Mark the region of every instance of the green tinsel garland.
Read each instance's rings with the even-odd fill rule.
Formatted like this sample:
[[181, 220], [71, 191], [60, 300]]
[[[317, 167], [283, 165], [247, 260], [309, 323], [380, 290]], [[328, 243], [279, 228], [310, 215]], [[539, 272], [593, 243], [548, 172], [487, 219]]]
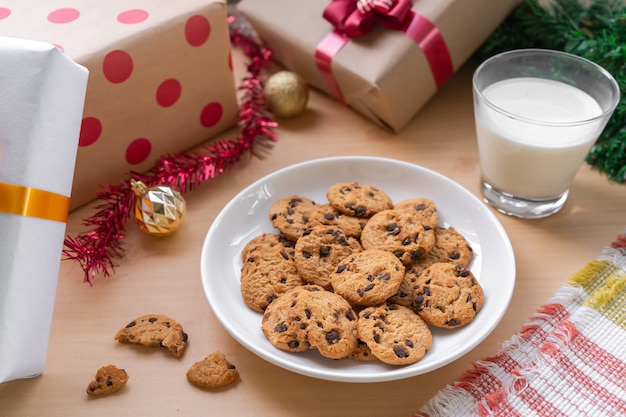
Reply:
[[602, 134], [587, 157], [587, 163], [605, 175], [609, 180], [626, 184], [626, 5], [624, 0], [596, 0], [585, 5], [579, 0], [555, 0], [550, 2], [535, 0], [524, 0], [490, 36], [477, 52], [477, 58], [483, 60], [497, 53], [512, 49], [531, 48], [541, 48], [559, 50], [584, 57], [602, 66], [616, 78], [621, 90], [621, 98], [617, 108]]

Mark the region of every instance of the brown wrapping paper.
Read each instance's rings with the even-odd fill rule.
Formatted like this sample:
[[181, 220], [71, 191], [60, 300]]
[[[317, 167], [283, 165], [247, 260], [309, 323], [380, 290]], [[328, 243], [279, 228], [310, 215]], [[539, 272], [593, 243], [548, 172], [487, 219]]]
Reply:
[[187, 0], [180, 2], [158, 2], [142, 0], [110, 0], [103, 2], [86, 2], [78, 0], [11, 0], [0, 7], [0, 34], [17, 38], [49, 42], [63, 50], [72, 59], [89, 69], [89, 78], [72, 191], [71, 208], [75, 208], [95, 198], [100, 185], [118, 184], [130, 171], [143, 172], [150, 168], [160, 156], [192, 148], [234, 125], [237, 119], [237, 102], [235, 84], [230, 59], [226, 0]]
[[[380, 125], [395, 131], [400, 131], [436, 92], [437, 88], [425, 55], [414, 41], [401, 32], [376, 26], [370, 33], [350, 40], [332, 59], [332, 72], [347, 105], [357, 112]], [[299, 74], [315, 88], [329, 92], [315, 61], [315, 51], [320, 42], [334, 27], [321, 16], [329, 1], [325, 0], [296, 1], [292, 0], [242, 0], [238, 5], [238, 10], [250, 23], [272, 50], [276, 60], [288, 69]], [[463, 64], [489, 35], [518, 4], [520, 0], [415, 0], [412, 9], [427, 18], [438, 28], [446, 43], [455, 71]]]

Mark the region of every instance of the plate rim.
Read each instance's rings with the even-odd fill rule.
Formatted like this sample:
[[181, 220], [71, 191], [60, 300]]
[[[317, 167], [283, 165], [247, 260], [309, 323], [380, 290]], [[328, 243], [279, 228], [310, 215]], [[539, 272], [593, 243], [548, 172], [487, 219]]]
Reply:
[[[486, 339], [500, 322], [508, 310], [513, 294], [517, 275], [514, 251], [509, 237], [500, 221], [487, 205], [467, 189], [447, 176], [421, 165], [393, 158], [374, 156], [363, 156], [349, 155], [318, 158], [295, 163], [278, 169], [252, 182], [240, 190], [220, 211], [211, 224], [206, 234], [201, 251], [200, 267], [202, 285], [207, 301], [215, 316], [229, 335], [252, 353], [265, 360], [275, 365], [292, 372], [319, 379], [339, 382], [364, 383], [392, 381], [425, 374], [431, 372], [457, 360], [472, 350]], [[387, 372], [360, 373], [357, 378], [352, 374], [343, 376], [331, 368], [311, 369], [296, 362], [287, 363], [275, 356], [266, 354], [247, 338], [234, 330], [220, 313], [220, 309], [215, 306], [209, 290], [206, 267], [207, 249], [219, 224], [233, 206], [252, 190], [281, 176], [287, 172], [303, 169], [311, 165], [331, 164], [340, 162], [372, 162], [399, 165], [406, 169], [422, 171], [422, 173], [436, 177], [443, 181], [450, 183], [484, 209], [480, 210], [488, 219], [502, 239], [511, 269], [506, 294], [498, 293], [500, 298], [505, 296], [503, 307], [496, 318], [491, 320], [487, 329], [482, 336], [475, 339], [470, 344], [464, 345], [462, 354], [436, 361], [420, 372], [411, 372], [410, 367], [393, 367]]]

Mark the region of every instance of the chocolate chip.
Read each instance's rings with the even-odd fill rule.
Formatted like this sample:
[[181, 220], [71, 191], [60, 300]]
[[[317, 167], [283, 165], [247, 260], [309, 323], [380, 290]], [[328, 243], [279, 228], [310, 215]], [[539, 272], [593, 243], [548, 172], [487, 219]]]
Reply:
[[299, 347], [300, 343], [296, 340], [291, 340], [293, 341], [289, 341], [288, 346], [291, 349], [297, 349]]
[[387, 273], [383, 274], [383, 275], [379, 277], [379, 280], [384, 281], [389, 281], [391, 278], [389, 273]]
[[133, 327], [137, 324], [135, 323], [137, 322], [133, 321], [129, 323], [124, 327], [129, 328]]
[[231, 364], [228, 364], [227, 368], [230, 369], [236, 369], [235, 365]]
[[327, 220], [330, 221], [334, 220], [335, 218], [335, 216], [333, 214], [329, 213], [324, 213], [323, 217]]
[[331, 251], [331, 250], [330, 246], [323, 246], [319, 251], [319, 256], [321, 257], [325, 257], [329, 255]]
[[449, 255], [449, 259], [453, 260], [457, 260], [460, 259], [460, 254], [458, 252], [454, 252]]
[[338, 266], [336, 272], [339, 273], [343, 272], [347, 267], [345, 264], [341, 264], [339, 265]]
[[402, 348], [398, 346], [394, 346], [393, 350], [397, 357], [401, 358], [405, 358], [409, 356], [408, 352]]
[[351, 321], [357, 320], [356, 319], [356, 317], [355, 317], [353, 312], [351, 311], [349, 311], [346, 315], [347, 318]]
[[445, 322], [445, 324], [449, 326], [456, 326], [458, 323], [455, 319], [451, 319]]
[[182, 334], [182, 340], [186, 342], [188, 339], [188, 334], [184, 332]]
[[376, 343], [380, 343], [380, 337], [378, 333], [377, 332], [373, 332], [373, 339]]
[[422, 203], [421, 203], [417, 205], [416, 208], [417, 211], [422, 211], [426, 209], [426, 205]]
[[158, 319], [154, 317], [152, 317], [147, 320], [151, 323], [152, 323], [156, 322]]
[[424, 286], [423, 291], [426, 296], [430, 296], [431, 295], [429, 287], [425, 287]]
[[326, 339], [329, 344], [334, 344], [338, 342], [341, 338], [339, 333], [335, 330], [333, 330], [326, 333]]
[[282, 323], [280, 323], [275, 326], [275, 331], [279, 333], [281, 333], [287, 331], [288, 328], [286, 324]]

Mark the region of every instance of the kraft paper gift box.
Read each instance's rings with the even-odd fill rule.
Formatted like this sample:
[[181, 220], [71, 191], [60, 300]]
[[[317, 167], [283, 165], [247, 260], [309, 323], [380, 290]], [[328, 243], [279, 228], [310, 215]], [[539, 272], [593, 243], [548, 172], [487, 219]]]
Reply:
[[75, 63], [52, 44], [0, 36], [0, 339], [0, 383], [41, 374], [44, 369], [67, 217], [88, 75], [87, 69]]
[[230, 43], [225, 0], [156, 1], [152, 0], [110, 0], [97, 2], [74, 0], [11, 0], [0, 3], [0, 35], [49, 42], [56, 45], [75, 61], [90, 70], [72, 193], [71, 210], [94, 199], [99, 186], [120, 183], [130, 171], [143, 172], [149, 169], [160, 156], [196, 147], [237, 122], [237, 99], [230, 57]]
[[[321, 0], [296, 1], [292, 0], [242, 0], [236, 7], [273, 51], [275, 59], [288, 69], [299, 74], [313, 86], [332, 95], [360, 114], [393, 131], [400, 131], [445, 82], [474, 52], [488, 36], [518, 4], [520, 0], [337, 0], [333, 1]], [[385, 5], [391, 5], [390, 11], [386, 13]], [[330, 20], [324, 18], [326, 7]], [[358, 11], [357, 4], [364, 10], [365, 14]]]

